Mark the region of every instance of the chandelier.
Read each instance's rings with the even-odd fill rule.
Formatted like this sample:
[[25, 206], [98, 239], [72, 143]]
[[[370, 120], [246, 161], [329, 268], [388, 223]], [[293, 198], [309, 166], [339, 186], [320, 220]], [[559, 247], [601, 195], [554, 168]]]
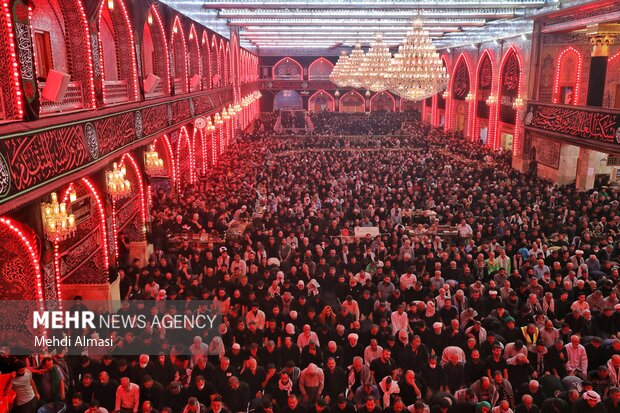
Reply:
[[225, 107], [222, 110], [221, 114], [221, 118], [225, 121], [229, 120], [230, 119], [230, 115]]
[[352, 51], [345, 70], [342, 74], [343, 78], [348, 86], [355, 88], [364, 87], [363, 78], [363, 73], [361, 73], [360, 68], [364, 60], [365, 56], [364, 52], [360, 43], [357, 43]]
[[163, 160], [160, 158], [158, 153], [155, 149], [154, 145], [150, 145], [148, 150], [145, 153], [145, 172], [149, 175], [153, 176], [164, 175], [165, 171]]
[[217, 126], [219, 126], [223, 124], [223, 121], [219, 113], [217, 113], [214, 115], [214, 119], [213, 123]]
[[[51, 203], [42, 203], [41, 207], [44, 230], [48, 239], [51, 241], [62, 241], [73, 235], [76, 229], [76, 224], [74, 215], [67, 212], [67, 204], [58, 202], [57, 194], [54, 191], [51, 195]], [[76, 196], [74, 190], [71, 190], [70, 200], [75, 200]]]
[[111, 171], [107, 171], [106, 175], [106, 179], [107, 193], [111, 196], [113, 200], [118, 200], [126, 197], [131, 194], [131, 187], [130, 183], [126, 178], [126, 169], [124, 165], [120, 166], [115, 162]]
[[370, 48], [366, 54], [360, 66], [359, 75], [364, 86], [371, 91], [378, 92], [385, 89], [385, 78], [390, 67], [391, 59], [392, 57], [388, 46], [383, 43], [383, 37], [382, 33], [378, 33], [375, 38], [374, 44]]
[[514, 110], [518, 111], [522, 110], [524, 108], [525, 104], [524, 100], [519, 96], [514, 100], [514, 101], [512, 105]]
[[342, 87], [346, 87], [347, 82], [343, 75], [348, 71], [349, 61], [350, 57], [343, 51], [332, 71], [329, 77], [332, 82], [338, 86]]
[[434, 95], [445, 89], [448, 83], [448, 74], [429, 36], [428, 32], [424, 30], [421, 19], [416, 18], [412, 30], [408, 31], [403, 43], [399, 48], [392, 61], [386, 77], [386, 84], [391, 91], [409, 100], [420, 100]]
[[216, 128], [216, 127], [213, 123], [210, 117], [207, 117], [207, 124], [206, 129], [208, 133], [212, 133], [215, 132]]

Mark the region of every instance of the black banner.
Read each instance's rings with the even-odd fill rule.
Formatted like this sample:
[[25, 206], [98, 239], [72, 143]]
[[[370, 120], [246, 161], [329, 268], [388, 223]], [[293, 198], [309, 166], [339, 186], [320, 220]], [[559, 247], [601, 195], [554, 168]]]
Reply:
[[27, 121], [36, 120], [39, 116], [39, 108], [40, 104], [36, 74], [32, 39], [29, 18], [29, 11], [28, 4], [23, 0], [13, 0], [11, 4], [11, 9], [14, 20], [13, 27], [15, 50], [19, 64], [21, 76], [21, 86], [23, 109], [24, 113], [23, 118]]

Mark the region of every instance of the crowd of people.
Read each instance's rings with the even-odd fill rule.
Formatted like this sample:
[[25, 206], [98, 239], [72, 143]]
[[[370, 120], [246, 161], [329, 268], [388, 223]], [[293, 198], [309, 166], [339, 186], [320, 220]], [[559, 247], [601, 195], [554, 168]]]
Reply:
[[[620, 277], [618, 271], [620, 222], [618, 189], [611, 187], [580, 193], [572, 186], [560, 187], [510, 168], [510, 154], [497, 152], [421, 123], [419, 117], [396, 114], [323, 114], [313, 115], [314, 126], [326, 136], [314, 139], [273, 138], [269, 128], [272, 117], [241, 138], [201, 183], [187, 186], [176, 198], [161, 191], [153, 194], [151, 241], [155, 251], [146, 264], [136, 259], [118, 266], [122, 300], [157, 300], [181, 309], [192, 299], [209, 299], [224, 321], [218, 338], [205, 343], [199, 335], [175, 353], [65, 357], [61, 351], [34, 362], [29, 359], [3, 363], [2, 371], [15, 370], [8, 386], [16, 390], [18, 413], [31, 413], [41, 403], [66, 401], [69, 413], [160, 413], [228, 412], [287, 413], [615, 413], [620, 412]], [[378, 148], [374, 139], [348, 146], [346, 135], [370, 134], [397, 135], [399, 143]], [[222, 242], [171, 244], [172, 235], [202, 233], [222, 237]], [[245, 233], [232, 236], [228, 230], [238, 221], [249, 224]], [[130, 338], [138, 348], [146, 348], [147, 333]], [[457, 235], [441, 236], [440, 227], [453, 228]]]

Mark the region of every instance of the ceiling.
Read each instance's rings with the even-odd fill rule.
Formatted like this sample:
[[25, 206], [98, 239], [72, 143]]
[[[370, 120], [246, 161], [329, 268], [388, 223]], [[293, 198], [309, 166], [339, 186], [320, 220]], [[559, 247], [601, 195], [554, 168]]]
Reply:
[[161, 0], [167, 4], [193, 19], [226, 35], [229, 27], [238, 27], [242, 46], [254, 49], [299, 48], [318, 48], [333, 49], [352, 46], [357, 42], [367, 45], [371, 43], [376, 32], [383, 32], [385, 42], [392, 46], [398, 46], [412, 25], [413, 17], [420, 15], [437, 48], [449, 48], [532, 33], [532, 20], [527, 17], [546, 9], [561, 7], [561, 0], [246, 0]]

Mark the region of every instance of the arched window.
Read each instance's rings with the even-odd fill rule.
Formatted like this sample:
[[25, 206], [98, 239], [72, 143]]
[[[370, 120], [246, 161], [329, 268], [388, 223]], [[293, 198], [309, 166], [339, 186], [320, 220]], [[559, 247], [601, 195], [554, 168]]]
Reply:
[[199, 41], [194, 24], [192, 23], [189, 34], [189, 53], [187, 57], [189, 70], [190, 87], [190, 91], [197, 91], [202, 89], [202, 59], [201, 57]]
[[308, 111], [312, 112], [316, 112], [327, 111], [331, 112], [335, 110], [335, 101], [333, 97], [329, 93], [324, 90], [319, 90], [312, 95], [309, 99], [308, 104]]
[[180, 20], [179, 16], [176, 16], [174, 20], [171, 39], [172, 57], [172, 63], [174, 70], [174, 87], [175, 93], [185, 93], [188, 91], [187, 62], [187, 48], [185, 40], [185, 35]]
[[329, 80], [329, 76], [332, 71], [334, 66], [331, 62], [324, 58], [320, 57], [311, 63], [308, 69], [308, 80]]
[[103, 93], [104, 103], [111, 104], [139, 99], [139, 94], [137, 74], [137, 65], [134, 52], [134, 42], [132, 25], [123, 0], [111, 0], [102, 2], [99, 11], [99, 39], [103, 72]]
[[350, 91], [347, 93], [342, 95], [339, 101], [339, 111], [348, 113], [353, 112], [365, 112], [365, 100], [363, 96], [356, 91]]
[[203, 89], [207, 89], [211, 88], [211, 81], [210, 44], [208, 34], [206, 30], [202, 33], [201, 43], [202, 49], [201, 53], [202, 61], [202, 83]]
[[289, 57], [285, 57], [276, 63], [273, 67], [273, 78], [281, 80], [302, 80], [303, 76], [303, 69], [301, 65], [295, 60]]
[[152, 5], [148, 13], [147, 18], [143, 30], [142, 59], [142, 67], [144, 82], [145, 94], [147, 98], [162, 96], [170, 93], [170, 84], [169, 80], [170, 76], [169, 50], [164, 27], [160, 16], [156, 6]]
[[375, 94], [371, 97], [370, 102], [370, 111], [384, 111], [391, 112], [396, 110], [396, 106], [394, 97], [390, 93], [386, 91], [382, 91]]
[[553, 103], [558, 103], [568, 105], [574, 105], [578, 104], [579, 100], [580, 84], [581, 80], [582, 62], [581, 53], [571, 46], [560, 53], [555, 70], [554, 78]]

